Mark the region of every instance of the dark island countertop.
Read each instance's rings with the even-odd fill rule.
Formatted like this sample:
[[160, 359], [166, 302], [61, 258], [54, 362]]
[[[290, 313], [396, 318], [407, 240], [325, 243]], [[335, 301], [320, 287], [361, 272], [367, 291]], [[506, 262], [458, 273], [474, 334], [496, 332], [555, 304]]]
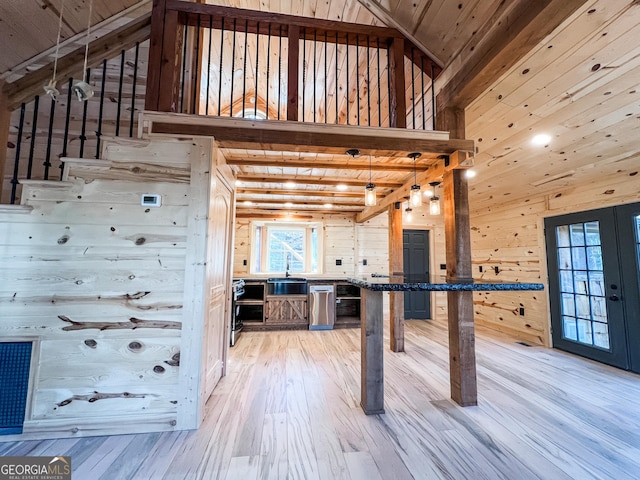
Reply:
[[477, 282], [459, 283], [432, 283], [428, 281], [423, 277], [397, 276], [378, 276], [374, 277], [354, 277], [348, 278], [349, 282], [360, 287], [373, 291], [530, 291], [543, 290], [544, 286], [540, 283]]

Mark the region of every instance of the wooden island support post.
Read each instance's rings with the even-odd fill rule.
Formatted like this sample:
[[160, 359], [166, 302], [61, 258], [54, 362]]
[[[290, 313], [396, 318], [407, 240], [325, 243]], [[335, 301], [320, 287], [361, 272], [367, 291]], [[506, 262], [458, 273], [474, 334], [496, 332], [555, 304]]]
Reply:
[[542, 290], [544, 285], [537, 283], [448, 283], [436, 284], [425, 282], [405, 282], [404, 276], [389, 276], [389, 277], [365, 279], [351, 278], [347, 280], [355, 285], [361, 287], [363, 306], [361, 314], [361, 406], [366, 415], [384, 413], [384, 363], [383, 356], [384, 352], [383, 343], [383, 292], [426, 291], [446, 291], [449, 295], [453, 293], [461, 293], [471, 295], [473, 291], [507, 291]]

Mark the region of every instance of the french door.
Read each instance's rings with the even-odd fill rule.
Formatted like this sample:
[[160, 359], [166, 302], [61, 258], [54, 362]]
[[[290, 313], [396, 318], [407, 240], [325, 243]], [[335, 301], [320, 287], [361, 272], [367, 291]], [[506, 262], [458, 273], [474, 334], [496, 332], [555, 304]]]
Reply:
[[598, 361], [622, 368], [640, 372], [640, 291], [639, 287], [640, 263], [640, 203], [565, 215], [545, 219], [545, 233], [547, 250], [553, 343], [555, 347]]

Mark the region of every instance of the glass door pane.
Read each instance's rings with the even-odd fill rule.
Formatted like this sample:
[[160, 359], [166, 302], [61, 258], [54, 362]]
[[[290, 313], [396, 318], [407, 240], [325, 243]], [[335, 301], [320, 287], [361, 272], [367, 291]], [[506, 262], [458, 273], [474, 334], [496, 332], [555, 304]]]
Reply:
[[605, 289], [600, 232], [600, 224], [597, 220], [590, 222], [556, 226], [558, 269], [561, 280], [560, 286], [562, 322], [562, 337], [565, 339], [609, 350], [610, 344], [607, 311], [605, 297]]

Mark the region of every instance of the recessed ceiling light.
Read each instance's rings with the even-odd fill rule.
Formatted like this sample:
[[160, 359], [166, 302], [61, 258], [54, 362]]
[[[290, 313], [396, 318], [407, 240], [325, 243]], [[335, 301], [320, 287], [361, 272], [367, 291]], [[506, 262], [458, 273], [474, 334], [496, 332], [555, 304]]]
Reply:
[[247, 201], [244, 201], [244, 205], [249, 206], [253, 205], [253, 202], [249, 200], [245, 200]]
[[335, 187], [340, 191], [344, 191], [348, 189], [348, 186], [344, 184], [339, 184]]
[[289, 208], [293, 207], [293, 203], [291, 202], [287, 202], [283, 205], [285, 205], [285, 207]]
[[285, 185], [287, 188], [293, 188], [297, 185], [294, 182], [290, 181], [288, 182], [286, 182]]
[[433, 190], [431, 189], [425, 189], [423, 193], [425, 195], [423, 196], [429, 197], [433, 196]]
[[470, 169], [467, 169], [466, 172], [466, 178], [474, 178], [477, 174], [474, 170]]
[[548, 144], [551, 140], [551, 136], [547, 134], [537, 134], [531, 139], [532, 144], [539, 146], [543, 146]]
[[330, 209], [334, 207], [333, 206], [331, 203], [325, 203], [324, 206], [324, 208]]
[[236, 180], [235, 183], [236, 187], [237, 185], [238, 187], [243, 185], [243, 182], [239, 180]]

